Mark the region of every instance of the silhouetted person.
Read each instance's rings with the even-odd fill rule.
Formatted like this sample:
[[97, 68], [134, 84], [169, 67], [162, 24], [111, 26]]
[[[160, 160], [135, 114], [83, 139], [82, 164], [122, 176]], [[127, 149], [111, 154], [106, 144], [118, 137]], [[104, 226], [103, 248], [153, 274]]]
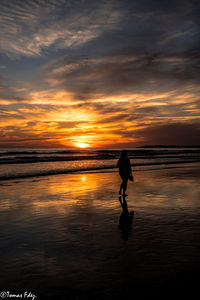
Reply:
[[125, 199], [125, 197], [123, 197], [123, 201], [122, 202], [121, 197], [120, 195], [119, 200], [123, 210], [120, 217], [119, 223], [119, 227], [121, 231], [122, 235], [122, 237], [124, 240], [128, 240], [128, 237], [131, 231], [132, 223], [134, 215], [134, 211], [131, 211], [129, 214], [127, 203]]
[[129, 178], [133, 181], [131, 166], [130, 160], [129, 159], [127, 155], [127, 151], [126, 150], [122, 150], [121, 155], [118, 161], [117, 166], [119, 169], [119, 173], [121, 177], [122, 181], [121, 185], [120, 186], [119, 195], [121, 195], [121, 192], [123, 188], [123, 195], [124, 197], [128, 195], [125, 194], [127, 187], [127, 183]]

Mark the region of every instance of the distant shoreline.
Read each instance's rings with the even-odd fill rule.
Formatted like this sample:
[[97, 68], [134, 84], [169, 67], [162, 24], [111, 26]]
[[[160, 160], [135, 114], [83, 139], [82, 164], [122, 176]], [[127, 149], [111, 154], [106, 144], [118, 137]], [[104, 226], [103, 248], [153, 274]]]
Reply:
[[135, 148], [200, 148], [200, 145], [189, 146], [188, 144], [187, 146], [181, 145], [142, 145], [144, 146], [139, 146]]

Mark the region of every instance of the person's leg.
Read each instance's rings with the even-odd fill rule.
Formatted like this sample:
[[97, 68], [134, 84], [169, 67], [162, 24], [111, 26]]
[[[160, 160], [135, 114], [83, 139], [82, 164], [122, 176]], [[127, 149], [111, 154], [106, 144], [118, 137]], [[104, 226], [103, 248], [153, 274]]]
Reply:
[[123, 185], [122, 183], [123, 187], [123, 194], [124, 196], [127, 188], [127, 183], [128, 179], [127, 178], [123, 178]]
[[121, 192], [123, 188], [123, 177], [121, 173], [120, 175], [122, 182], [120, 186], [119, 195], [121, 195]]
[[121, 191], [123, 187], [123, 181], [120, 186], [119, 194], [121, 195]]

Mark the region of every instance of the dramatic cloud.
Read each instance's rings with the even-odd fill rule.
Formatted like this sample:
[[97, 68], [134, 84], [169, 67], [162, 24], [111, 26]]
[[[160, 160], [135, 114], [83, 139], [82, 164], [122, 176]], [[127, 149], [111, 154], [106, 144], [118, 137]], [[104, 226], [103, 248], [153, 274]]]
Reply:
[[148, 93], [152, 91], [159, 92], [164, 92], [180, 88], [189, 88], [193, 85], [198, 85], [200, 76], [200, 59], [199, 54], [194, 50], [179, 56], [176, 54], [171, 55], [163, 53], [157, 54], [138, 53], [134, 51], [119, 49], [118, 53], [111, 53], [98, 57], [93, 58], [65, 57], [47, 65], [46, 67], [50, 83], [55, 86], [56, 85], [71, 91], [79, 98], [84, 99], [93, 95], [100, 94], [104, 95], [130, 93]]
[[200, 77], [199, 3], [195, 1], [183, 0], [166, 1], [144, 0], [129, 1], [109, 0], [94, 1], [90, 0], [14, 0], [10, 1], [2, 0], [0, 6], [1, 41], [0, 46], [0, 133], [1, 137], [0, 146], [24, 147], [28, 146], [41, 147], [59, 146], [74, 147], [78, 142], [83, 142], [92, 147], [132, 147], [144, 144], [174, 144], [199, 145]]
[[199, 126], [195, 124], [187, 124], [180, 122], [181, 123], [164, 124], [162, 125], [150, 126], [144, 129], [136, 131], [134, 135], [137, 139], [141, 139], [141, 141], [145, 144], [154, 144], [167, 145], [165, 144], [172, 145], [191, 145], [191, 144], [195, 145], [199, 144], [200, 136], [200, 126]]
[[39, 1], [31, 0], [19, 1], [10, 2], [6, 1], [2, 1], [0, 5], [0, 15], [1, 19], [0, 24], [2, 29], [1, 34], [1, 41], [0, 48], [3, 52], [12, 57], [16, 57], [20, 55], [35, 56], [42, 55], [43, 51], [53, 47], [54, 50], [69, 47], [76, 48], [83, 45], [89, 41], [98, 37], [104, 31], [114, 27], [119, 21], [121, 16], [120, 12], [113, 8], [113, 0], [108, 3], [104, 2], [95, 5], [90, 1], [65, 1], [59, 0], [53, 1], [49, 0]]

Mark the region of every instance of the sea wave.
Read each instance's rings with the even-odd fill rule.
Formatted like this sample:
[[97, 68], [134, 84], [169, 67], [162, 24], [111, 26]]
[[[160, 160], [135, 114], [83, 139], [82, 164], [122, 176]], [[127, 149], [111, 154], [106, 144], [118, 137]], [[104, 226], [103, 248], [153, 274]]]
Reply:
[[[100, 166], [90, 167], [71, 169], [41, 170], [32, 172], [16, 174], [4, 175], [0, 175], [0, 181], [7, 180], [20, 179], [34, 177], [46, 176], [63, 174], [67, 174], [85, 172], [93, 172], [113, 170], [117, 171], [116, 165], [109, 165], [107, 166]], [[185, 168], [185, 164], [194, 163], [200, 163], [200, 159], [196, 159], [198, 160], [190, 160], [170, 161], [151, 162], [141, 163], [136, 163], [132, 164], [132, 167], [134, 167], [134, 171], [136, 171], [146, 170], [139, 167], [155, 167], [161, 168], [163, 169], [173, 165], [173, 166], [180, 167], [180, 165]]]
[[[10, 151], [0, 150], [0, 164], [20, 164], [37, 163], [48, 162], [71, 161], [98, 160], [110, 160], [119, 158], [120, 150], [99, 150], [95, 151], [91, 150], [42, 150]], [[191, 159], [195, 160], [200, 158], [200, 149], [135, 149], [133, 150], [129, 150], [128, 153], [130, 159], [138, 160], [141, 159], [180, 159], [178, 160]]]

